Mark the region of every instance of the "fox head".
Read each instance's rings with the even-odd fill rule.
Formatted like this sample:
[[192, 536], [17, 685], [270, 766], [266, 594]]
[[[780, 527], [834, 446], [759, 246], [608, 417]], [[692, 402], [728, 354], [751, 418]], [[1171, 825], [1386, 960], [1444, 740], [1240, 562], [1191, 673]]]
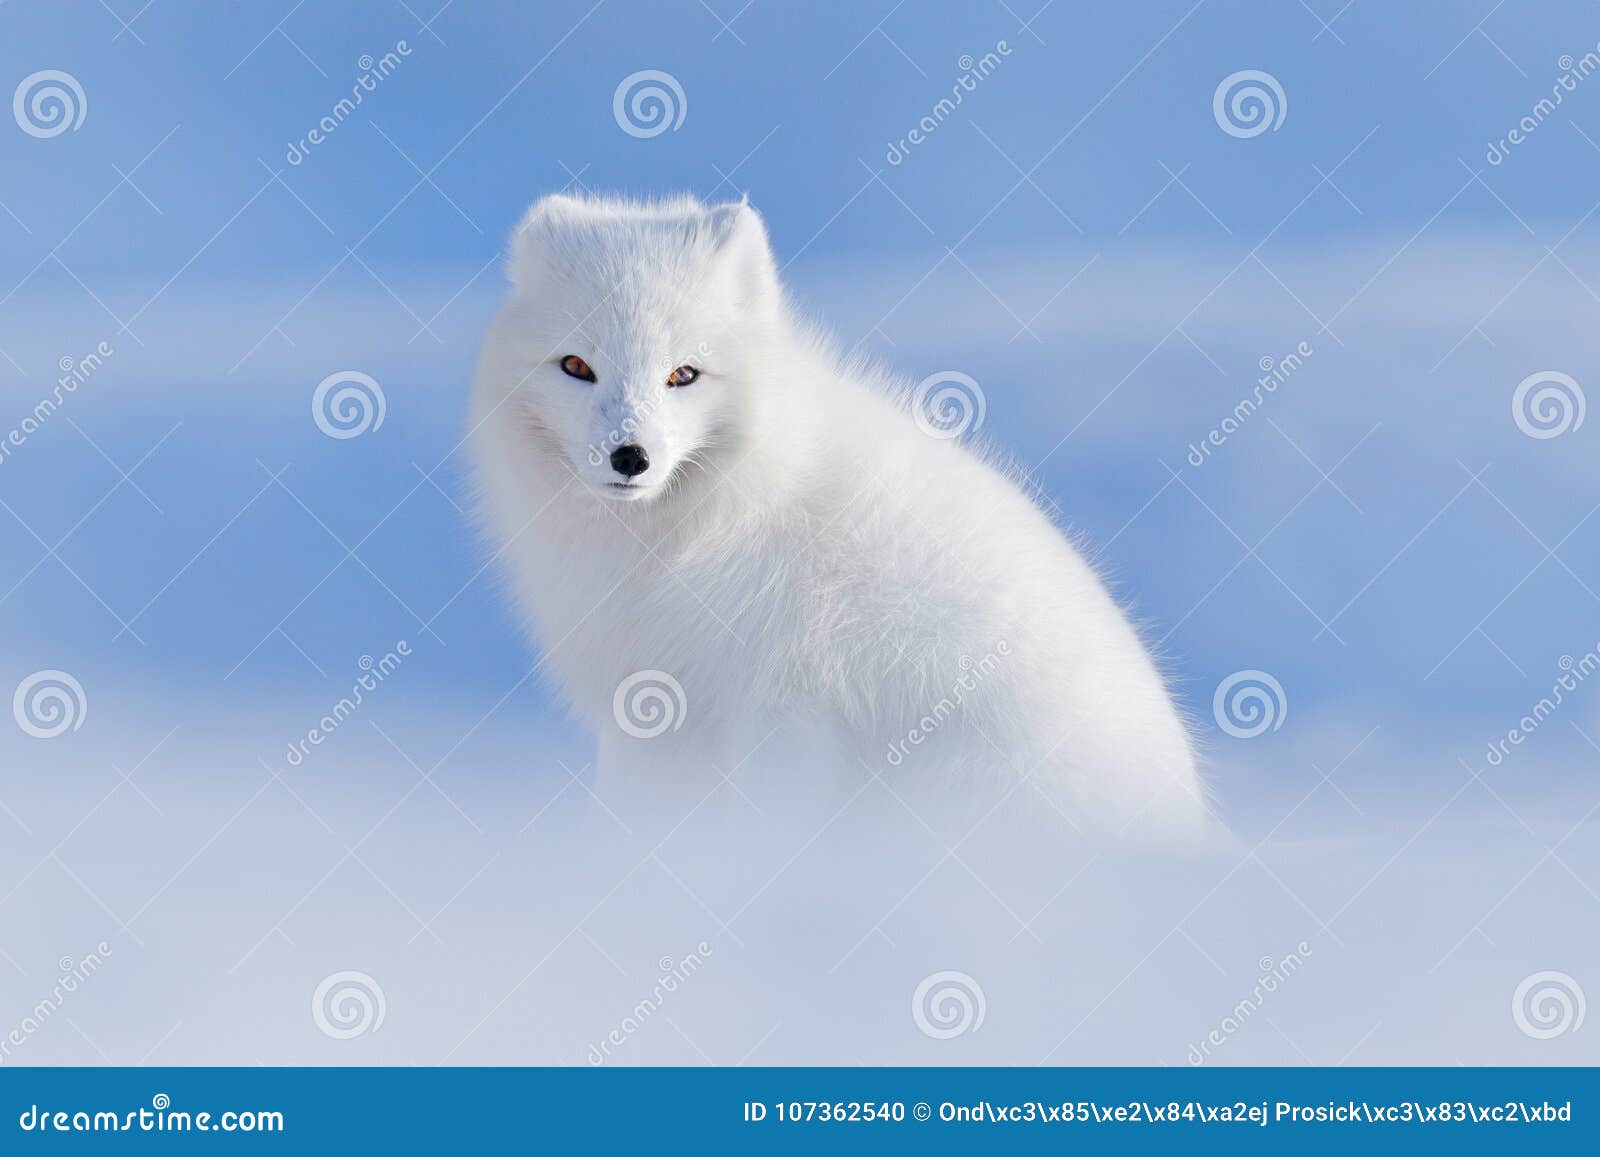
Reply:
[[706, 206], [690, 198], [647, 204], [556, 195], [535, 202], [511, 237], [508, 299], [495, 324], [492, 371], [504, 389], [495, 404], [526, 433], [530, 452], [545, 454], [595, 497], [616, 502], [646, 502], [672, 492], [695, 471], [715, 472], [718, 458], [737, 447], [743, 414], [772, 372], [768, 362], [783, 308], [777, 272], [762, 220], [745, 202]]

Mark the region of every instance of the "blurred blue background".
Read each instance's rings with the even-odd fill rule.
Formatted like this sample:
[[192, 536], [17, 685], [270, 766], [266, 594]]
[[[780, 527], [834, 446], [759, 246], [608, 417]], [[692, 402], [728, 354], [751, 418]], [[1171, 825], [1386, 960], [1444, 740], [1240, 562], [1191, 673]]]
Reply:
[[[1594, 366], [1600, 82], [1580, 77], [1519, 145], [1502, 141], [1600, 39], [1592, 4], [1454, 5], [1179, 3], [1130, 8], [890, 3], [836, 9], [710, 4], [366, 5], [19, 4], [2, 12], [6, 85], [47, 67], [72, 74], [85, 95], [83, 124], [54, 137], [0, 132], [0, 386], [4, 427], [21, 422], [71, 360], [107, 341], [114, 354], [0, 465], [8, 548], [0, 558], [7, 680], [47, 667], [76, 672], [108, 728], [124, 703], [141, 719], [187, 701], [314, 712], [359, 660], [406, 638], [416, 651], [392, 698], [485, 717], [493, 707], [575, 741], [536, 679], [469, 523], [462, 412], [477, 339], [500, 291], [503, 238], [530, 199], [557, 188], [750, 198], [762, 210], [802, 307], [914, 378], [952, 368], [977, 378], [989, 404], [982, 434], [1026, 468], [1146, 624], [1212, 744], [1224, 800], [1251, 766], [1295, 794], [1380, 725], [1361, 757], [1386, 776], [1456, 778], [1600, 636], [1595, 429], [1531, 439], [1512, 421], [1512, 390], [1531, 373], [1555, 369], [1585, 384]], [[1268, 670], [1285, 686], [1288, 725], [1246, 745], [1213, 728], [1210, 692], [1233, 670]], [[388, 400], [383, 426], [350, 441], [325, 438], [309, 415], [315, 384], [345, 368], [373, 375]], [[683, 90], [682, 125], [645, 139], [620, 130], [612, 97], [623, 77], [648, 68], [671, 73]], [[1281, 124], [1251, 137], [1223, 131], [1212, 98], [1225, 75], [1266, 70], [1283, 90]], [[1200, 466], [1188, 458], [1273, 362], [1305, 343], [1314, 353]], [[1527, 747], [1561, 764], [1588, 758], [1593, 705], [1582, 695]], [[319, 144], [288, 156], [386, 52], [395, 64]], [[992, 63], [953, 110], [934, 107], [989, 52]], [[921, 143], [889, 155], [930, 114], [940, 123]], [[255, 740], [270, 757], [282, 725]]]

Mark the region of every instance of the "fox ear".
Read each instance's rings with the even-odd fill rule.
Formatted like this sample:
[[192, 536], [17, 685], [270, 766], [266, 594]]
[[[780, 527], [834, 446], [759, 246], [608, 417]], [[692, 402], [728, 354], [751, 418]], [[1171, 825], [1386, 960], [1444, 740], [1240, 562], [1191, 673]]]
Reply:
[[582, 200], [571, 196], [557, 193], [544, 196], [534, 203], [525, 213], [508, 240], [506, 274], [514, 286], [525, 287], [531, 279], [536, 257], [545, 248], [552, 233], [559, 229], [562, 223], [572, 220], [583, 208]]
[[736, 278], [742, 295], [757, 298], [775, 295], [778, 289], [778, 272], [765, 225], [759, 213], [744, 200], [717, 206], [706, 211], [705, 220], [714, 248]]

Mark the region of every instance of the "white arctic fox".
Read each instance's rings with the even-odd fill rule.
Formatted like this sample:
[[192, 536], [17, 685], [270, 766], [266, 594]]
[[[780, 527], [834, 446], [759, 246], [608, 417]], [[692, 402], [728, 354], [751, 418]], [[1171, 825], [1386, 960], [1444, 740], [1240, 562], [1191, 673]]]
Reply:
[[1209, 817], [1186, 731], [1145, 648], [1088, 563], [1009, 476], [914, 416], [906, 383], [838, 357], [790, 313], [762, 220], [746, 203], [705, 206], [690, 198], [653, 203], [552, 196], [535, 203], [511, 238], [509, 296], [489, 331], [477, 371], [471, 420], [483, 514], [547, 669], [599, 739], [597, 781], [614, 792], [651, 791], [666, 781], [717, 783], [763, 748], [815, 772], [819, 791], [842, 775], [959, 792], [1031, 781], [1083, 826], [1174, 834], [1204, 830]]

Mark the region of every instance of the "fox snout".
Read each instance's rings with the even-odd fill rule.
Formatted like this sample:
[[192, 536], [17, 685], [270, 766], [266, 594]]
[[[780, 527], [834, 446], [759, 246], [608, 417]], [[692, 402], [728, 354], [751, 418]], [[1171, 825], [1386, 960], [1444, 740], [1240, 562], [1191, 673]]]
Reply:
[[631, 478], [641, 474], [649, 469], [649, 456], [643, 447], [634, 443], [627, 443], [613, 450], [610, 457], [611, 466], [616, 472], [626, 478]]

